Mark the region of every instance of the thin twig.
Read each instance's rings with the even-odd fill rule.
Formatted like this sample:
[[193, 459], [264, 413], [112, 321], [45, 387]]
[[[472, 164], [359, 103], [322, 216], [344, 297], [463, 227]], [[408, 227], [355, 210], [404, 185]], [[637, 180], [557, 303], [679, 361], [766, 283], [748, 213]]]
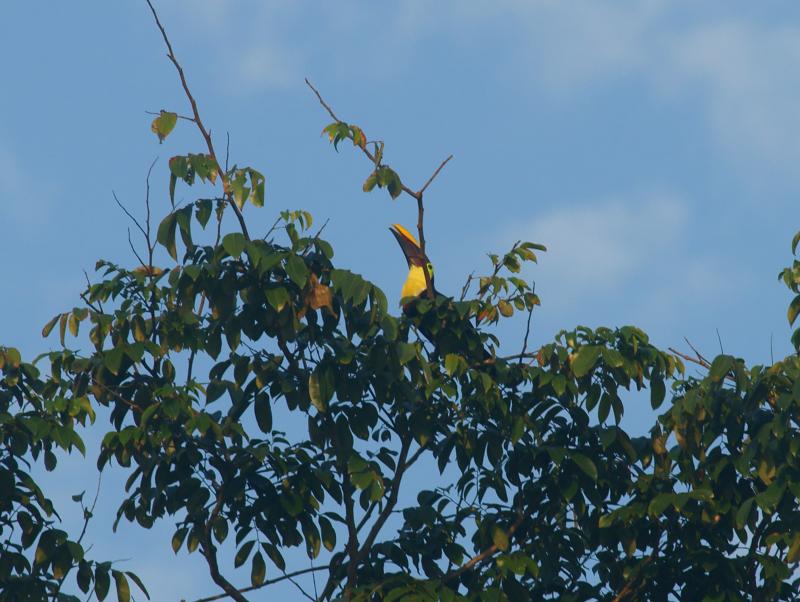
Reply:
[[[192, 117], [181, 115], [176, 113], [176, 118], [188, 121], [195, 123], [195, 119]], [[162, 112], [146, 111], [145, 110], [145, 114], [156, 116], [160, 116]]]
[[[698, 365], [708, 370], [711, 366], [711, 363], [704, 357], [685, 339], [687, 343], [695, 353], [695, 357], [681, 352], [671, 347], [667, 349], [675, 355], [685, 360]], [[737, 381], [736, 380], [735, 376], [729, 373], [727, 373], [724, 378], [733, 382]]]
[[[134, 255], [142, 266], [148, 267], [143, 258], [139, 254], [136, 250], [133, 244], [131, 237], [131, 233], [130, 228], [127, 228], [127, 235], [129, 246], [132, 251]], [[150, 273], [150, 271], [147, 272]]]
[[152, 171], [158, 160], [157, 156], [151, 164], [146, 175], [146, 191], [145, 200], [146, 214], [145, 225], [146, 229], [145, 236], [148, 249], [148, 267], [152, 269], [153, 257], [155, 246], [151, 239], [151, 218], [150, 195], [150, 179]]
[[129, 218], [132, 221], [146, 238], [146, 232], [140, 223], [129, 211], [121, 202], [117, 196], [115, 191], [112, 190], [112, 195], [116, 203]]
[[[528, 314], [525, 334], [521, 354], [520, 352], [519, 363], [521, 364], [524, 356], [527, 350], [528, 339], [530, 333], [532, 316], [535, 306], [536, 305], [532, 303], [528, 311]], [[535, 294], [535, 282], [533, 282], [531, 294]]]
[[[319, 240], [321, 234], [330, 221], [330, 218], [328, 218], [319, 229], [316, 234], [312, 238], [312, 242], [315, 242]], [[310, 251], [311, 247], [310, 243], [303, 253], [303, 257]]]
[[93, 377], [92, 379], [92, 383], [98, 386], [105, 391], [132, 409], [132, 410], [141, 414], [143, 411], [141, 407], [133, 401], [129, 400]]
[[266, 241], [270, 235], [274, 232], [280, 222], [281, 222], [282, 218], [279, 216], [275, 221], [271, 227], [267, 232], [263, 238], [264, 241]]
[[105, 313], [103, 309], [102, 302], [98, 300], [96, 305], [92, 303], [89, 299], [88, 294], [92, 286], [90, 279], [86, 270], [84, 268], [83, 272], [86, 280], [87, 288], [85, 292], [80, 294], [80, 296], [89, 307], [96, 312], [101, 314]]
[[441, 163], [436, 169], [423, 186], [419, 190], [417, 194], [422, 195], [428, 187], [433, 181], [448, 162], [454, 158], [452, 154], [445, 158]]
[[302, 588], [292, 577], [288, 577], [288, 579], [304, 596], [312, 602], [316, 602], [316, 599], [313, 597]]
[[[444, 575], [441, 579], [443, 583], [453, 579], [466, 572], [493, 555], [500, 548], [494, 544], [471, 559], [459, 568]], [[515, 522], [509, 529], [507, 535], [509, 540], [522, 523], [525, 515], [520, 514]]]
[[773, 339], [773, 334], [771, 331], [770, 336], [770, 351], [771, 365], [774, 365], [774, 360]]
[[[257, 590], [270, 585], [290, 579], [294, 577], [313, 572], [316, 572], [329, 569], [330, 565], [322, 566], [308, 568], [292, 572], [293, 573], [286, 573], [282, 576], [271, 580], [267, 580], [260, 584], [255, 586], [250, 586], [238, 588], [238, 592], [245, 593]], [[221, 594], [195, 600], [194, 602], [213, 602], [227, 598], [228, 594]]]
[[226, 132], [226, 146], [225, 167], [225, 171], [227, 172], [229, 168], [230, 145], [230, 132]]
[[463, 302], [465, 298], [470, 286], [472, 281], [474, 278], [474, 270], [468, 276], [463, 287], [462, 286], [461, 294], [459, 300]]

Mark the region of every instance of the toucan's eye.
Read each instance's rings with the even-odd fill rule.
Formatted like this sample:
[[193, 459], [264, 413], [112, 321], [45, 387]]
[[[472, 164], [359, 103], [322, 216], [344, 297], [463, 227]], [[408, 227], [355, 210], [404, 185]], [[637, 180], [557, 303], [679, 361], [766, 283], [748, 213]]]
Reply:
[[434, 270], [432, 263], [428, 262], [426, 265], [426, 268], [430, 276], [431, 275], [432, 277]]

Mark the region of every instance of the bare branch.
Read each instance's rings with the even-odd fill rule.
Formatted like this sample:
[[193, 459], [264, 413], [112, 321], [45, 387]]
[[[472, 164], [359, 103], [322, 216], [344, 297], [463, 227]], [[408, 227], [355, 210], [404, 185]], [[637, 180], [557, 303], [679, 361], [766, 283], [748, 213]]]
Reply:
[[143, 258], [139, 254], [136, 250], [132, 242], [130, 228], [127, 228], [127, 235], [129, 246], [132, 251], [134, 255], [139, 261], [142, 266], [148, 267]]
[[[238, 588], [238, 592], [245, 593], [257, 590], [301, 575], [330, 569], [330, 565], [325, 566], [313, 567], [295, 571], [290, 573], [286, 573], [282, 576], [271, 580], [267, 580], [260, 584], [255, 586], [250, 586]], [[229, 594], [220, 594], [195, 600], [194, 602], [213, 602], [227, 598]]]
[[217, 556], [217, 550], [211, 538], [211, 530], [215, 520], [222, 508], [223, 503], [222, 490], [221, 485], [217, 491], [217, 498], [214, 506], [206, 522], [202, 537], [200, 549], [202, 555], [206, 560], [212, 580], [225, 591], [226, 595], [232, 598], [238, 602], [247, 602], [241, 591], [235, 587], [221, 574], [218, 563]]
[[146, 238], [147, 234], [144, 228], [140, 223], [121, 202], [116, 194], [116, 192], [112, 190], [112, 195], [115, 201], [128, 218], [132, 221]]
[[432, 182], [437, 176], [444, 167], [453, 157], [452, 153], [445, 159], [442, 162], [426, 182], [419, 190], [417, 194], [421, 196]]
[[[526, 328], [522, 349], [519, 359], [519, 363], [521, 364], [527, 349], [528, 340], [531, 328], [531, 324], [532, 316], [535, 306], [536, 305], [532, 303], [528, 311], [528, 315], [527, 319]], [[535, 294], [535, 282], [533, 282], [531, 294]]]
[[[441, 580], [443, 583], [453, 579], [468, 571], [494, 554], [500, 548], [494, 544], [471, 559], [459, 568], [444, 575]], [[509, 529], [507, 534], [509, 539], [519, 527], [524, 519], [524, 515], [520, 514], [515, 522]]]

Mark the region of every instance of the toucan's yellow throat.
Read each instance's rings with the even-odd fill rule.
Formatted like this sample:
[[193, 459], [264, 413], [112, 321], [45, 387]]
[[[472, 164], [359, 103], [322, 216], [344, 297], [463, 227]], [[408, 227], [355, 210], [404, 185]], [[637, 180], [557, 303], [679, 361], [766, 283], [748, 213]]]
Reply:
[[390, 227], [390, 230], [398, 242], [408, 263], [409, 271], [401, 291], [401, 304], [411, 298], [415, 298], [423, 294], [427, 288], [424, 271], [426, 268], [433, 286], [433, 267], [426, 255], [423, 253], [417, 240], [406, 228], [399, 224], [395, 224]]

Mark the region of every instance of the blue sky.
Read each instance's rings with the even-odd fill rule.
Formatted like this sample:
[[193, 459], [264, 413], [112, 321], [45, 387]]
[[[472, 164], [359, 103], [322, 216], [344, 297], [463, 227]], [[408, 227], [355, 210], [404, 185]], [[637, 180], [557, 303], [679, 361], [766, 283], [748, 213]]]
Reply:
[[[518, 238], [544, 243], [549, 250], [530, 274], [544, 303], [534, 320], [535, 343], [547, 342], [561, 327], [638, 324], [660, 345], [684, 347], [684, 335], [710, 356], [718, 349], [717, 328], [725, 350], [754, 362], [769, 362], [771, 337], [776, 358], [790, 351], [785, 311], [789, 297], [775, 277], [788, 261], [800, 182], [800, 6], [793, 2], [643, 2], [520, 0], [365, 3], [313, 3], [231, 0], [160, 1], [159, 10], [219, 149], [230, 132], [232, 161], [257, 167], [267, 176], [267, 207], [246, 210], [252, 233], [265, 230], [283, 208], [310, 209], [335, 247], [337, 263], [364, 274], [397, 299], [405, 264], [386, 227], [393, 222], [415, 223], [415, 208], [407, 197], [391, 202], [385, 192], [361, 193], [370, 165], [350, 148], [335, 154], [319, 133], [329, 120], [302, 80], [309, 76], [342, 118], [360, 125], [369, 137], [386, 140], [386, 159], [413, 189], [421, 184], [446, 155], [455, 155], [426, 196], [426, 234], [440, 289], [455, 294], [470, 271], [486, 269], [485, 252], [505, 250]], [[39, 339], [40, 327], [56, 313], [72, 307], [97, 258], [133, 262], [126, 240], [127, 221], [112, 200], [112, 189], [133, 211], [141, 210], [147, 166], [159, 156], [153, 176], [153, 205], [158, 215], [168, 211], [166, 158], [201, 149], [199, 137], [183, 122], [161, 147], [149, 129], [148, 110], [189, 111], [145, 3], [88, 0], [77, 3], [9, 3], [0, 22], [5, 87], [0, 99], [0, 241], [4, 281], [0, 305], [0, 341], [31, 356], [56, 343]], [[102, 512], [89, 532], [99, 556], [133, 559], [127, 565], [163, 588], [157, 599], [190, 598], [213, 592], [198, 557], [171, 556], [166, 525], [152, 534], [124, 529], [125, 547], [109, 539], [110, 513]], [[56, 497], [94, 487], [94, 471], [71, 460], [50, 477]], [[631, 397], [626, 426], [645, 429], [650, 412]], [[510, 353], [520, 344], [520, 320], [501, 326]], [[114, 474], [105, 477], [101, 501], [115, 508]]]

